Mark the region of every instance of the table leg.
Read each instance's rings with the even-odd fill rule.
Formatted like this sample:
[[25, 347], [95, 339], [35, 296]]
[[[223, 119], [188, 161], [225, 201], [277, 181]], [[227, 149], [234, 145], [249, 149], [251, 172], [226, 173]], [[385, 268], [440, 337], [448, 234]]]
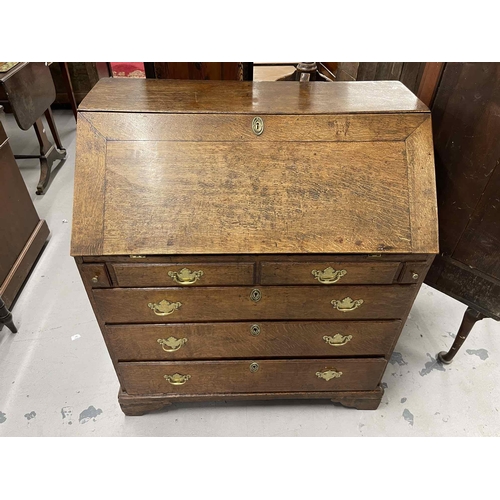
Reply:
[[451, 349], [447, 352], [443, 351], [438, 354], [438, 358], [442, 363], [447, 364], [451, 363], [460, 348], [465, 341], [476, 322], [485, 318], [483, 314], [470, 307], [468, 307], [464, 315], [463, 320]]
[[58, 149], [61, 150], [65, 150], [65, 149], [62, 144], [53, 116], [51, 108], [49, 107], [45, 112], [45, 116], [55, 142]]
[[12, 333], [17, 333], [17, 329], [14, 324], [11, 313], [7, 308], [1, 297], [0, 298], [0, 324], [5, 324], [9, 329]]
[[64, 160], [66, 157], [66, 151], [59, 152], [53, 144], [48, 139], [41, 118], [36, 120], [34, 127], [40, 146], [40, 164], [41, 170], [39, 182], [37, 186], [36, 194], [44, 194], [49, 182], [53, 163], [56, 160]]

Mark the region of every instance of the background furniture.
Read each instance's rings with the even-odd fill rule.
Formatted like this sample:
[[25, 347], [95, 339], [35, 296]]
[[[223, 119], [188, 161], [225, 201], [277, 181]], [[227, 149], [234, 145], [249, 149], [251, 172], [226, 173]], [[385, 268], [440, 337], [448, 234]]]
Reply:
[[0, 123], [0, 272], [0, 294], [7, 308], [10, 308], [42, 249], [49, 235], [49, 230], [45, 221], [40, 220], [32, 202], [14, 157], [2, 124]]
[[146, 78], [173, 79], [210, 80], [249, 80], [250, 78], [248, 63], [234, 62], [145, 62]]
[[432, 106], [438, 201], [440, 251], [431, 268], [425, 282], [469, 306], [454, 343], [449, 352], [440, 354], [441, 361], [450, 362], [466, 338], [476, 321], [488, 317], [500, 321], [500, 95], [500, 63], [445, 63]]
[[122, 386], [118, 399], [125, 414], [134, 416], [176, 401], [239, 399], [324, 398], [362, 409], [377, 409], [384, 390], [379, 384], [402, 328], [437, 247], [437, 222], [430, 111], [399, 82], [354, 83], [176, 81], [126, 78], [101, 80], [80, 105], [75, 173], [75, 190], [71, 249]]
[[[31, 62], [22, 62], [16, 64], [12, 69], [0, 74], [0, 104], [4, 105], [6, 111], [13, 113], [19, 127], [23, 130], [27, 130], [33, 125], [40, 147], [40, 155], [16, 155], [18, 159], [36, 158], [40, 160], [41, 173], [36, 193], [43, 194], [48, 186], [54, 161], [66, 159], [66, 151], [63, 147], [55, 124], [50, 106], [55, 100], [55, 89], [49, 68], [45, 63]], [[55, 142], [55, 145], [50, 142], [46, 134], [42, 119], [44, 114]]]
[[73, 97], [77, 106], [87, 94], [100, 79], [112, 77], [113, 73], [109, 62], [71, 62], [61, 63], [50, 64], [50, 70], [56, 90], [56, 94], [54, 103], [54, 107], [66, 107], [70, 106], [75, 111], [72, 101]]

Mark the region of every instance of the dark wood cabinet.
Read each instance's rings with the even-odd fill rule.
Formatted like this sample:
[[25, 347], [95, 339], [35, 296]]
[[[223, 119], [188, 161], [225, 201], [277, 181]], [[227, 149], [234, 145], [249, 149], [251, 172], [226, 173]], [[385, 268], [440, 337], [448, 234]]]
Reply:
[[40, 220], [25, 185], [11, 149], [3, 126], [0, 121], [0, 295], [5, 303], [6, 307], [10, 308], [40, 252], [49, 234], [48, 226], [44, 220]]
[[500, 63], [446, 63], [436, 94], [432, 109], [438, 203], [440, 246], [440, 253], [436, 258], [427, 276], [425, 282], [469, 306], [457, 339], [449, 353], [440, 355], [443, 362], [450, 362], [476, 321], [486, 317], [500, 320], [500, 89]]

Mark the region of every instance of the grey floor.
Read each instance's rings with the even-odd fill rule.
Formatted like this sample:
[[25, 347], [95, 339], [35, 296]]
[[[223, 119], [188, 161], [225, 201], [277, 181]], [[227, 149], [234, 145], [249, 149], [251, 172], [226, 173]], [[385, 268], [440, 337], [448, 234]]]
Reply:
[[[117, 404], [118, 382], [73, 260], [69, 255], [71, 225], [75, 139], [75, 122], [70, 112], [56, 110], [55, 115], [62, 139], [68, 150], [68, 159], [58, 172], [45, 196], [34, 195], [39, 173], [38, 160], [19, 160], [21, 171], [40, 217], [46, 220], [51, 231], [51, 238], [12, 311], [20, 333], [14, 335], [4, 328], [0, 333], [0, 436], [494, 436], [500, 434], [500, 397], [499, 370], [500, 324], [488, 319], [479, 323], [452, 365], [444, 367], [435, 362], [436, 353], [450, 346], [465, 309], [464, 305], [424, 285], [418, 296], [383, 379], [386, 391], [378, 411], [356, 411], [325, 402], [235, 403], [183, 404], [166, 411], [159, 411], [140, 417], [125, 417]], [[37, 142], [33, 131], [21, 132], [10, 115], [0, 115], [16, 154], [37, 153]]]

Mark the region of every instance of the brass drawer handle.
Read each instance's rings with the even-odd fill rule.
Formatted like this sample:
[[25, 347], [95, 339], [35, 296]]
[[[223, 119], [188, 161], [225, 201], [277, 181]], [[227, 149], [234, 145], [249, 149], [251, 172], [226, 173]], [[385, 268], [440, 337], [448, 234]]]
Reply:
[[342, 346], [346, 344], [350, 341], [352, 340], [352, 335], [350, 335], [344, 336], [340, 334], [336, 334], [332, 337], [333, 336], [323, 336], [323, 340], [328, 344], [332, 346]]
[[335, 370], [333, 369], [329, 369], [331, 370], [326, 370], [322, 372], [316, 372], [316, 376], [325, 380], [326, 381], [332, 380], [332, 379], [341, 377], [343, 373]]
[[171, 384], [172, 385], [176, 385], [176, 386], [185, 384], [191, 377], [191, 375], [187, 374], [186, 375], [182, 375], [178, 373], [176, 373], [172, 375], [164, 375], [165, 380]]
[[164, 339], [161, 338], [156, 341], [161, 345], [163, 350], [166, 352], [174, 352], [180, 349], [188, 340], [187, 338], [182, 338], [178, 339], [172, 336], [170, 338]]
[[168, 272], [168, 276], [172, 278], [176, 283], [183, 285], [189, 285], [193, 284], [203, 276], [203, 271], [201, 270], [196, 271], [192, 271], [186, 268], [184, 268], [177, 272], [171, 271]]
[[164, 299], [157, 303], [148, 303], [148, 307], [158, 316], [164, 316], [169, 315], [173, 313], [181, 307], [181, 302], [170, 302]]
[[320, 283], [325, 284], [332, 284], [337, 282], [348, 273], [345, 269], [340, 270], [336, 270], [331, 267], [328, 267], [322, 271], [318, 270], [313, 270], [311, 273]]
[[354, 300], [350, 297], [346, 297], [341, 300], [332, 300], [331, 303], [333, 307], [342, 312], [349, 312], [355, 310], [363, 304], [363, 299]]

